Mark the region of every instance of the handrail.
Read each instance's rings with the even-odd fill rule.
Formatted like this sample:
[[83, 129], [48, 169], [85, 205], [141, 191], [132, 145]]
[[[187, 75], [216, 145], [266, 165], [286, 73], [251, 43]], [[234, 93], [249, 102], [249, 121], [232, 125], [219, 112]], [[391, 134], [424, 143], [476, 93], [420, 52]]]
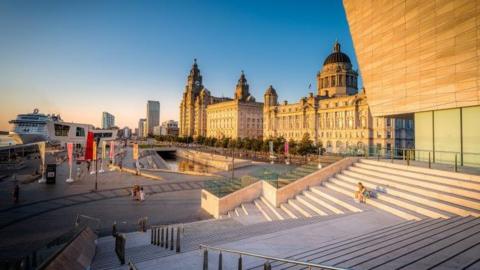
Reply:
[[260, 258], [269, 260], [276, 261], [293, 264], [304, 266], [311, 267], [319, 268], [329, 270], [346, 270], [348, 269], [317, 264], [292, 260], [280, 258], [264, 255], [248, 252], [229, 249], [209, 246], [208, 245], [200, 244], [200, 249], [207, 249], [214, 250], [222, 252], [232, 253], [236, 254], [243, 255]]
[[137, 270], [137, 268], [133, 262], [129, 260], [128, 264], [129, 270]]

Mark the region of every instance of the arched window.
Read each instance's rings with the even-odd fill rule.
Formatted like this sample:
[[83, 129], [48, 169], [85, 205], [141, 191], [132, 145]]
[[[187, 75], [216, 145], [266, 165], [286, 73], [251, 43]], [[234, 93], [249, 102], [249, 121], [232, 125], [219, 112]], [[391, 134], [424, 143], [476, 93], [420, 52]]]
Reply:
[[339, 75], [338, 78], [338, 84], [339, 86], [343, 86], [343, 75]]
[[331, 85], [332, 87], [336, 86], [335, 77], [336, 76], [331, 76]]

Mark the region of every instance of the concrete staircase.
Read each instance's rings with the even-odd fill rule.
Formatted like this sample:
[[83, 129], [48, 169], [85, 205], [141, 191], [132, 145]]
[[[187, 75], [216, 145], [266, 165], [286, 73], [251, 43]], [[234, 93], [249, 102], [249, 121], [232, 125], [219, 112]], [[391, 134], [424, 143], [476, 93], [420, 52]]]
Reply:
[[[336, 267], [343, 269], [467, 269], [480, 269], [480, 218], [469, 217], [455, 217], [447, 219], [432, 219], [428, 218], [420, 221], [412, 221], [387, 227], [357, 236], [325, 243], [316, 248], [294, 254], [285, 258], [293, 260], [308, 262]], [[304, 268], [284, 263], [273, 262], [272, 269], [304, 269]], [[263, 265], [256, 266], [245, 269], [263, 269]]]
[[446, 218], [457, 215], [462, 216], [480, 216], [480, 177], [455, 173], [433, 170], [425, 168], [413, 167], [364, 159], [331, 178], [323, 184], [327, 188], [351, 197], [357, 188], [357, 183], [362, 182], [369, 190], [373, 190], [376, 194], [376, 198], [367, 199], [367, 204], [406, 219], [420, 220], [426, 218]]
[[[253, 215], [257, 217], [259, 222], [314, 217], [359, 212], [372, 208], [387, 212], [407, 220], [419, 220], [427, 218], [448, 218], [454, 216], [480, 216], [480, 176], [468, 175], [377, 161], [373, 160], [363, 159], [330, 178], [320, 186], [311, 187], [279, 207], [275, 207], [262, 196], [251, 203], [246, 203], [229, 212], [225, 217], [241, 218], [245, 216]], [[375, 193], [375, 198], [367, 199], [366, 204], [360, 204], [354, 201], [353, 195], [357, 188], [357, 182], [362, 182], [367, 188]]]
[[279, 207], [275, 207], [262, 196], [251, 203], [245, 203], [233, 210], [229, 211], [227, 215], [224, 215], [219, 218], [236, 218], [240, 220], [248, 216], [255, 216], [259, 222], [268, 221], [309, 218], [317, 216], [325, 216], [342, 214], [360, 212], [368, 208], [368, 206], [355, 203], [353, 199], [341, 193], [335, 191], [329, 190], [324, 187], [317, 186], [303, 192]]
[[[299, 219], [281, 220], [244, 225], [232, 218], [216, 219], [202, 221], [184, 224], [184, 234], [181, 241], [182, 243], [181, 249], [183, 253], [198, 249], [200, 244], [216, 245], [281, 231], [308, 225], [314, 224], [346, 216], [315, 217], [308, 219]], [[125, 253], [128, 260], [136, 264], [141, 262], [150, 261], [165, 257], [176, 255], [175, 251], [169, 250], [150, 244], [150, 229], [146, 233], [136, 232], [126, 234], [126, 246]], [[128, 269], [125, 267], [122, 268], [114, 251], [115, 241], [113, 237], [108, 236], [99, 239], [97, 243], [97, 250], [92, 264], [90, 269]]]

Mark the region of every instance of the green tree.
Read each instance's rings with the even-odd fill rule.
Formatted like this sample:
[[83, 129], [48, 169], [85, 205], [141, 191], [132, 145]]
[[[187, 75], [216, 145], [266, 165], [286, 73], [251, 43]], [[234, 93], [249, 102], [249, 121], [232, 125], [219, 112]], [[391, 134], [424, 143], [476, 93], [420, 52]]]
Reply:
[[314, 151], [315, 147], [314, 149], [313, 143], [310, 138], [309, 133], [304, 133], [304, 134], [301, 141], [299, 143], [297, 147], [297, 153], [303, 156]]
[[297, 144], [295, 140], [291, 139], [289, 141], [289, 154], [294, 155], [298, 154], [297, 153]]
[[227, 138], [225, 137], [221, 139], [222, 143], [222, 147], [225, 148], [229, 147], [230, 139], [231, 138]]

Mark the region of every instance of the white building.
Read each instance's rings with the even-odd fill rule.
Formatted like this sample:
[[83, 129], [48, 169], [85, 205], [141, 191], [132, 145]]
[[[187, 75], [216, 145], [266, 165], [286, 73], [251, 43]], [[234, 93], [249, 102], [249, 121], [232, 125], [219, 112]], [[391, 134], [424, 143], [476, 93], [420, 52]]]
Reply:
[[103, 112], [102, 115], [102, 129], [109, 129], [115, 126], [115, 119], [114, 115], [111, 114], [107, 112]]
[[131, 137], [132, 133], [131, 129], [128, 127], [124, 127], [123, 130], [123, 138], [128, 139]]

